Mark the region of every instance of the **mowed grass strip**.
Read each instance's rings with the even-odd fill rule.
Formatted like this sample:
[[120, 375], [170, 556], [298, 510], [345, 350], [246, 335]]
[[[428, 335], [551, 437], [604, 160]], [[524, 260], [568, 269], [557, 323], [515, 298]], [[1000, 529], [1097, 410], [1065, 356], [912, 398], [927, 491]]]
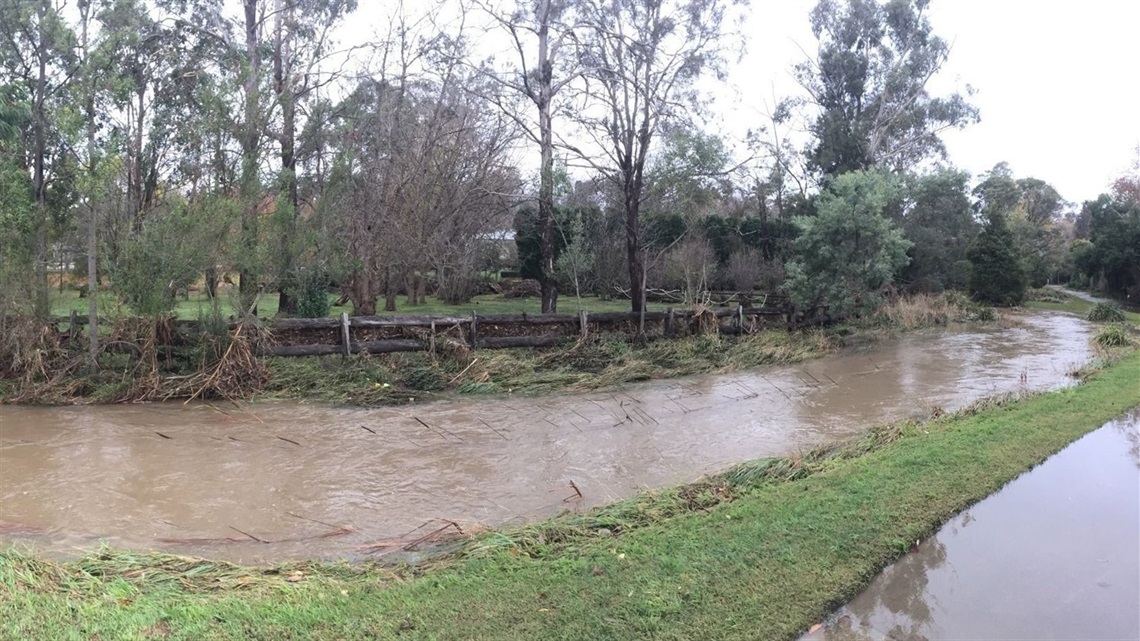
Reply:
[[16, 552], [0, 556], [0, 636], [6, 639], [771, 639], [791, 639], [858, 592], [883, 567], [959, 511], [986, 496], [1084, 434], [1140, 403], [1140, 353], [1134, 352], [1080, 386], [904, 429], [902, 437], [858, 457], [829, 459], [805, 478], [746, 487], [735, 499], [701, 511], [685, 513], [615, 536], [583, 537], [547, 547], [545, 552], [531, 556], [509, 546], [419, 572], [312, 565], [264, 570], [112, 553], [58, 566]]
[[[1061, 292], [1055, 292], [1056, 297], [1064, 299], [1064, 302], [1044, 301], [1029, 300], [1024, 303], [1025, 308], [1036, 310], [1067, 312], [1085, 318], [1095, 304]], [[1140, 313], [1127, 309], [1122, 309], [1126, 320], [1135, 324], [1140, 324]]]

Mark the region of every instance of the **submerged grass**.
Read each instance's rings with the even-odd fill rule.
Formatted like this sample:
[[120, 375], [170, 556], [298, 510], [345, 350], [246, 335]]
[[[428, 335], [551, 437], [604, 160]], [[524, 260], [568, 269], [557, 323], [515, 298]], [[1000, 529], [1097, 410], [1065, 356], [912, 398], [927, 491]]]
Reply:
[[853, 342], [876, 340], [895, 333], [944, 326], [952, 322], [986, 322], [996, 319], [992, 309], [980, 306], [954, 291], [937, 296], [924, 295], [895, 299], [871, 317], [839, 325], [795, 331], [773, 328], [738, 337], [709, 334], [633, 343], [624, 334], [596, 334], [571, 346], [543, 349], [509, 349], [447, 354], [406, 353], [375, 357], [364, 356], [269, 360], [270, 381], [264, 393], [272, 397], [297, 398], [365, 405], [404, 403], [435, 398], [441, 393], [480, 394], [496, 393], [537, 394], [565, 391], [587, 391], [640, 381], [707, 373], [726, 373], [770, 365], [795, 363], [830, 353]]
[[893, 299], [885, 303], [874, 318], [881, 325], [906, 331], [936, 326], [943, 326], [953, 322], [988, 322], [996, 319], [996, 314], [993, 309], [974, 302], [962, 293], [951, 290], [939, 295], [921, 294]]
[[855, 439], [794, 457], [750, 462], [683, 487], [645, 494], [608, 507], [483, 536], [440, 567], [390, 570], [322, 564], [256, 569], [172, 557], [127, 555], [108, 551], [73, 563], [49, 563], [21, 553], [0, 554], [0, 639], [635, 639], [791, 639], [859, 591], [877, 571], [952, 516], [1084, 434], [1140, 403], [1140, 352], [1120, 352], [1080, 386], [1020, 399], [999, 399], [921, 424], [907, 423], [875, 429]]
[[[154, 324], [146, 326], [147, 332], [127, 332], [118, 343], [135, 347], [135, 354], [104, 354], [98, 374], [76, 371], [80, 358], [72, 356], [67, 367], [39, 367], [35, 384], [24, 384], [0, 373], [0, 402], [57, 403], [124, 402], [200, 396], [231, 399], [280, 398], [370, 406], [408, 403], [434, 399], [448, 392], [468, 395], [497, 393], [536, 394], [564, 391], [585, 391], [640, 381], [706, 373], [725, 373], [768, 365], [794, 363], [829, 353], [852, 342], [871, 341], [896, 333], [962, 321], [993, 321], [993, 311], [976, 305], [958, 293], [895, 299], [876, 314], [832, 327], [790, 331], [776, 327], [741, 336], [721, 336], [714, 321], [706, 329], [712, 333], [637, 342], [622, 334], [596, 334], [571, 345], [541, 349], [469, 350], [459, 342], [444, 342], [438, 353], [415, 352], [373, 356], [289, 358], [254, 358], [251, 343], [241, 351], [205, 348], [236, 344], [212, 336], [196, 337], [203, 357], [192, 361], [159, 359], [155, 353]], [[259, 343], [271, 340], [259, 328]]]
[[817, 330], [798, 331], [768, 330], [742, 337], [698, 336], [633, 344], [624, 335], [595, 335], [568, 348], [484, 350], [471, 355], [434, 357], [425, 353], [409, 353], [375, 357], [364, 356], [269, 360], [270, 379], [264, 393], [272, 397], [298, 398], [366, 405], [392, 404], [433, 399], [443, 392], [467, 394], [507, 393], [537, 394], [561, 391], [585, 391], [640, 381], [703, 373], [721, 373], [774, 364], [798, 362], [834, 351], [842, 344], [838, 335]]

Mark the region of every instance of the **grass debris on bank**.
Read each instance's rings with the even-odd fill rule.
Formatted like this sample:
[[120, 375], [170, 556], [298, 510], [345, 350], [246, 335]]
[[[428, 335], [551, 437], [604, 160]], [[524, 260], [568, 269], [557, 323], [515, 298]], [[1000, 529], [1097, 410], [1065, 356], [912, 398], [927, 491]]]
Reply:
[[[589, 390], [640, 381], [706, 373], [725, 373], [769, 365], [795, 363], [832, 352], [850, 342], [874, 340], [900, 332], [964, 322], [994, 320], [993, 310], [976, 305], [960, 294], [949, 292], [940, 296], [897, 297], [868, 317], [831, 326], [788, 331], [778, 326], [742, 336], [721, 336], [714, 327], [707, 333], [638, 342], [623, 334], [593, 334], [581, 341], [556, 347], [489, 350], [441, 349], [439, 353], [413, 352], [390, 354], [293, 358], [253, 356], [259, 347], [274, 340], [261, 324], [249, 321], [231, 336], [226, 322], [216, 315], [204, 321], [200, 332], [175, 337], [173, 319], [122, 319], [104, 340], [104, 348], [117, 350], [103, 355], [100, 372], [87, 372], [83, 346], [62, 346], [53, 332], [39, 331], [37, 340], [0, 340], [0, 364], [10, 355], [11, 371], [0, 368], [0, 402], [51, 404], [134, 402], [198, 398], [243, 399], [278, 398], [363, 405], [387, 405], [430, 400], [442, 394], [539, 393]], [[169, 356], [156, 346], [174, 341], [188, 348]], [[27, 321], [27, 333], [34, 334], [37, 324]]]
[[381, 356], [325, 357], [299, 359], [269, 358], [270, 379], [261, 396], [367, 405], [395, 404], [432, 399], [446, 392], [464, 395], [504, 393], [527, 394], [584, 391], [635, 382], [704, 373], [728, 372], [768, 365], [799, 362], [835, 351], [842, 342], [834, 335], [817, 330], [794, 332], [768, 330], [742, 337], [698, 336], [636, 344], [621, 335], [601, 334], [562, 348], [482, 350], [459, 359], [416, 352]]
[[[881, 569], [962, 509], [986, 496], [1079, 437], [1140, 403], [1140, 352], [1117, 353], [1080, 385], [1011, 402], [991, 403], [920, 424], [903, 424], [871, 431], [859, 439], [799, 457], [754, 462], [681, 488], [647, 494], [585, 514], [572, 514], [527, 527], [484, 535], [466, 553], [437, 567], [387, 569], [325, 565], [257, 569], [190, 561], [104, 552], [92, 559], [49, 565], [25, 554], [0, 554], [0, 639], [538, 639], [791, 639], [856, 594]], [[183, 580], [192, 571], [207, 577], [205, 584]]]

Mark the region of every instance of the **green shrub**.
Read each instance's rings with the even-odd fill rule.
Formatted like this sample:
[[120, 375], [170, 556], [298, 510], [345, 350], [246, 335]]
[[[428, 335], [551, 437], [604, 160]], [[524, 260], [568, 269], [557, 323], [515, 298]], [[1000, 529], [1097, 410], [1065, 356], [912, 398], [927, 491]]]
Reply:
[[1093, 339], [1095, 344], [1103, 348], [1125, 347], [1133, 344], [1134, 342], [1132, 335], [1133, 330], [1126, 323], [1114, 323], [1102, 327], [1096, 334]]
[[1067, 298], [1050, 289], [1041, 287], [1035, 287], [1028, 290], [1026, 294], [1026, 300], [1033, 301], [1055, 303], [1067, 303]]
[[967, 254], [972, 266], [969, 279], [970, 294], [977, 301], [991, 305], [1008, 306], [1021, 304], [1025, 296], [1027, 278], [1018, 260], [1014, 238], [1003, 215], [993, 215], [970, 247]]
[[1093, 322], [1103, 322], [1120, 323], [1126, 320], [1123, 312], [1117, 305], [1110, 303], [1097, 303], [1089, 312], [1086, 319]]
[[303, 318], [320, 318], [328, 315], [331, 307], [327, 289], [327, 280], [323, 274], [318, 272], [307, 272], [300, 280], [297, 296], [297, 315]]

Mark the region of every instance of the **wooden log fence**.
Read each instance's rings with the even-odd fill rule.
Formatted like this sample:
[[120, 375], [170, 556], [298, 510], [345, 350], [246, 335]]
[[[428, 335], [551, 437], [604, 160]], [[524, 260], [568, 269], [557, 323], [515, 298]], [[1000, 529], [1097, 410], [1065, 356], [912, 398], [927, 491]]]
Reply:
[[[781, 298], [777, 301], [766, 300], [764, 306], [707, 308], [700, 311], [669, 309], [641, 314], [626, 312], [588, 312], [583, 310], [573, 314], [507, 314], [433, 315], [377, 316], [352, 317], [345, 313], [329, 318], [289, 318], [264, 321], [278, 343], [262, 347], [265, 355], [289, 357], [388, 353], [437, 350], [441, 340], [460, 340], [471, 350], [522, 347], [547, 347], [583, 338], [594, 332], [614, 331], [636, 333], [641, 319], [654, 328], [653, 335], [667, 338], [684, 334], [697, 316], [713, 316], [716, 321], [714, 325], [721, 333], [737, 335], [750, 333], [760, 326], [780, 324], [792, 328], [819, 321], [820, 310], [799, 313]], [[88, 322], [87, 316], [72, 315], [52, 319], [71, 338]], [[201, 325], [197, 320], [175, 320], [175, 328], [192, 331]], [[231, 330], [238, 325], [231, 321]]]

